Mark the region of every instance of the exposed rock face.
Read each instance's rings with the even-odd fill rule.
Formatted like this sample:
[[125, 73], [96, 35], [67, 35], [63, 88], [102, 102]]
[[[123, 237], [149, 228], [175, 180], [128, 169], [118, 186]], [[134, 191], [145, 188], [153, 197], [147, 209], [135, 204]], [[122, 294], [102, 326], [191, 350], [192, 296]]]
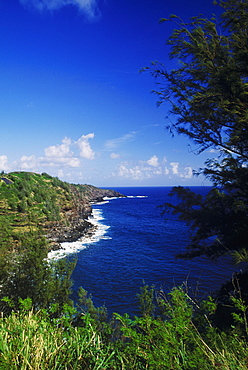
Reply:
[[87, 220], [92, 213], [92, 209], [91, 204], [103, 201], [105, 197], [111, 198], [116, 197], [123, 197], [125, 196], [113, 190], [96, 188], [87, 184], [87, 191], [83, 197], [81, 195], [77, 188], [72, 187], [71, 190], [75, 196], [75, 202], [73, 209], [66, 210], [62, 221], [55, 222], [47, 224], [46, 230], [47, 228], [46, 236], [51, 243], [51, 249], [56, 249], [60, 248], [60, 243], [65, 242], [72, 242], [78, 240], [82, 236], [88, 234], [92, 234], [96, 227]]
[[95, 227], [87, 220], [92, 213], [92, 204], [98, 202], [103, 201], [104, 197], [121, 197], [124, 196], [112, 190], [101, 189], [88, 184], [72, 184], [62, 181], [58, 177], [53, 177], [46, 173], [38, 174], [33, 172], [15, 171], [0, 177], [0, 224], [4, 226], [7, 220], [7, 226], [9, 238], [9, 243], [5, 242], [6, 235], [0, 235], [5, 244], [9, 244], [6, 249], [12, 250], [17, 246], [21, 248], [26, 233], [29, 228], [36, 232], [39, 238], [41, 231], [45, 235], [50, 242], [50, 248], [54, 248], [59, 247], [59, 243], [67, 241], [71, 242], [76, 240], [87, 233], [92, 233]]
[[52, 226], [49, 230], [46, 236], [52, 243], [52, 249], [54, 249], [58, 243], [65, 242], [71, 242], [75, 241], [94, 227], [91, 223], [83, 219], [79, 217], [71, 221], [69, 226], [65, 226], [60, 223], [54, 224]]
[[95, 188], [93, 191], [89, 200], [90, 200], [90, 203], [95, 203], [104, 201], [104, 198], [112, 198], [119, 197], [123, 197], [125, 196], [113, 190], [109, 189], [99, 189]]

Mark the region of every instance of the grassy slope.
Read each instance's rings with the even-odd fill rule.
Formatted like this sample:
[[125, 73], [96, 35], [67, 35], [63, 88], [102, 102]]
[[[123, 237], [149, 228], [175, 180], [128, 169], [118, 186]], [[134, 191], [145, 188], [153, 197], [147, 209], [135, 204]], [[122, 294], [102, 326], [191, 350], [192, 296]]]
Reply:
[[7, 184], [1, 179], [0, 184], [0, 249], [15, 249], [26, 233], [31, 232], [36, 232], [40, 229], [44, 230], [48, 229], [54, 225], [69, 225], [75, 217], [79, 217], [86, 218], [90, 211], [89, 201], [94, 198], [94, 194], [99, 194], [101, 190], [90, 185], [73, 185], [60, 180], [47, 174], [40, 174], [24, 172], [15, 172], [2, 176], [13, 183]]

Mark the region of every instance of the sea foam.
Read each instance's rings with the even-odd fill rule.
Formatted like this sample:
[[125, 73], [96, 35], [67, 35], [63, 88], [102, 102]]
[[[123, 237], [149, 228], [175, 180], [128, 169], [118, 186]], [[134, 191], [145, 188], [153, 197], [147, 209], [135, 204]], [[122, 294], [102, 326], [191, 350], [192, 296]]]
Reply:
[[136, 195], [134, 196], [130, 195], [126, 197], [129, 198], [147, 198], [147, 196], [145, 195]]
[[90, 216], [88, 220], [94, 227], [93, 231], [90, 229], [88, 233], [87, 233], [76, 241], [74, 242], [64, 242], [60, 243], [61, 248], [57, 250], [51, 251], [48, 254], [48, 260], [55, 260], [66, 257], [67, 255], [77, 253], [86, 248], [90, 245], [97, 242], [101, 239], [107, 240], [112, 238], [105, 235], [110, 226], [105, 225], [100, 222], [104, 219], [101, 209], [92, 209], [92, 216]]

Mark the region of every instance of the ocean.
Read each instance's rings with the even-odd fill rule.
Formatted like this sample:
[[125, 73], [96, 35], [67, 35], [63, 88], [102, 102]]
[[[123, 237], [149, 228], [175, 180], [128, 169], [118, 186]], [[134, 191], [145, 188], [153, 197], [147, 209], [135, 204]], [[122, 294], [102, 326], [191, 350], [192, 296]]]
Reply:
[[[202, 299], [220, 288], [221, 284], [230, 279], [234, 270], [239, 271], [238, 267], [233, 266], [228, 257], [223, 257], [216, 262], [210, 260], [204, 257], [196, 258], [188, 261], [175, 258], [176, 253], [184, 251], [189, 241], [189, 231], [187, 225], [170, 214], [162, 214], [162, 210], [159, 206], [165, 202], [173, 200], [168, 195], [172, 187], [127, 187], [113, 189], [127, 196], [127, 198], [106, 199], [103, 203], [93, 205], [93, 218], [89, 220], [97, 226], [96, 232], [90, 237], [85, 237], [74, 243], [62, 243], [64, 250], [59, 252], [68, 255], [77, 254], [77, 264], [72, 276], [74, 282], [72, 299], [76, 299], [76, 291], [81, 286], [91, 294], [95, 306], [106, 306], [109, 312], [127, 313], [134, 315], [139, 313], [137, 295], [144, 284], [152, 285], [157, 289], [162, 289], [167, 293], [175, 286], [186, 284], [190, 294], [198, 299]], [[209, 191], [210, 187], [192, 187], [193, 190], [204, 194]], [[55, 257], [57, 252], [53, 252]]]

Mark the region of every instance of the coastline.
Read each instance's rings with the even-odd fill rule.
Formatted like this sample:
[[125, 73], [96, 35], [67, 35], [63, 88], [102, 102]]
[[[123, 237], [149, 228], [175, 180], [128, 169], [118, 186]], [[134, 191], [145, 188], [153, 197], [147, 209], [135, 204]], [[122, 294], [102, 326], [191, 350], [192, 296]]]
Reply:
[[[75, 241], [71, 241], [63, 242], [59, 243], [59, 248], [55, 250], [48, 251], [48, 260], [57, 260], [65, 257], [71, 254], [77, 253], [84, 249], [86, 249], [89, 245], [97, 242], [101, 239], [103, 239], [106, 233], [110, 226], [105, 225], [101, 223], [103, 219], [101, 210], [93, 207], [91, 216], [88, 217], [87, 222], [93, 226], [88, 228], [84, 234]], [[99, 203], [104, 205], [104, 202]], [[94, 205], [98, 205], [95, 202]]]
[[79, 211], [70, 221], [70, 224], [66, 226], [65, 225], [57, 224], [52, 227], [46, 235], [51, 244], [51, 248], [48, 252], [48, 259], [58, 259], [63, 258], [67, 255], [77, 253], [81, 250], [86, 248], [90, 244], [97, 242], [102, 238], [109, 226], [104, 225], [100, 222], [102, 219], [102, 210], [91, 207], [100, 204], [105, 204], [109, 202], [109, 200], [121, 198], [126, 198], [126, 196], [114, 190], [97, 188], [91, 187], [93, 188], [92, 192], [88, 196], [88, 198]]
[[[115, 199], [124, 198], [147, 198], [147, 195], [124, 195], [114, 190], [108, 190], [102, 189], [101, 197], [99, 194], [90, 200], [88, 205], [89, 205], [91, 212], [87, 214], [87, 218], [82, 218], [79, 223], [79, 225], [81, 221], [85, 226], [81, 230], [76, 228], [76, 233], [73, 239], [70, 235], [67, 241], [65, 237], [66, 232], [64, 232], [64, 236], [55, 242], [55, 247], [51, 249], [48, 253], [48, 260], [57, 260], [65, 257], [72, 254], [78, 253], [82, 250], [87, 248], [90, 245], [97, 242], [101, 239], [104, 239], [104, 235], [105, 235], [110, 226], [105, 225], [100, 222], [104, 219], [102, 216], [102, 211], [97, 208], [91, 208], [94, 206], [106, 204], [110, 201]], [[106, 237], [107, 240], [112, 238]]]

